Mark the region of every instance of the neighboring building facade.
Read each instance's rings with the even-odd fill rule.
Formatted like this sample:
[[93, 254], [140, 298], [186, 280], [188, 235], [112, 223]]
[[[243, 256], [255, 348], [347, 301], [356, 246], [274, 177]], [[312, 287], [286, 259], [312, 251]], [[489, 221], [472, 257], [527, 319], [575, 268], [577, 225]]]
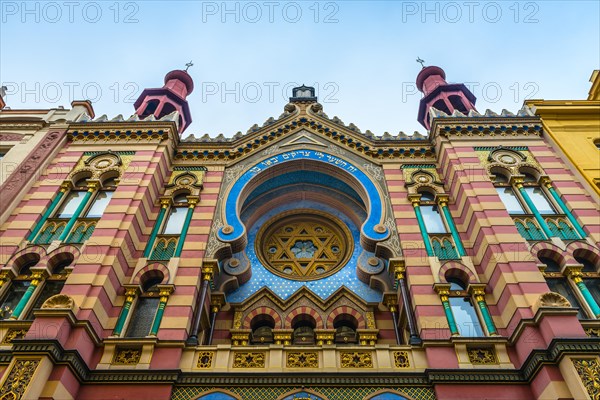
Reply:
[[[91, 106], [81, 113], [76, 104], [59, 119], [45, 118], [44, 132], [58, 132], [27, 184], [5, 204], [9, 216], [0, 228], [0, 399], [196, 399], [331, 400], [354, 399], [598, 399], [600, 367], [600, 224], [597, 201], [554, 150], [540, 119], [527, 106], [517, 113], [477, 113], [474, 97], [463, 84], [446, 84], [444, 70], [428, 66], [419, 73], [416, 86], [424, 93], [418, 119], [428, 130], [428, 135], [374, 136], [325, 113], [312, 87], [296, 87], [282, 114], [231, 138], [179, 138], [192, 121], [186, 99], [195, 86], [186, 71], [170, 71], [162, 88], [144, 90], [131, 117], [94, 118]], [[2, 134], [19, 134], [12, 117], [28, 120], [27, 114], [5, 109], [0, 112]]]
[[554, 148], [564, 159], [569, 167], [587, 184], [589, 189], [595, 196], [597, 202], [600, 198], [600, 70], [595, 70], [590, 79], [592, 83], [587, 100], [529, 100], [525, 102], [541, 118], [544, 129]]

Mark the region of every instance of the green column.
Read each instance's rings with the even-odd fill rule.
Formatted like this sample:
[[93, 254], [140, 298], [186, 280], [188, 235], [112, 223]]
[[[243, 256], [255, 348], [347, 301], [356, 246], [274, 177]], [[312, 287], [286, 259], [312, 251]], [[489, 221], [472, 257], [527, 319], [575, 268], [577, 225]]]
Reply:
[[52, 214], [57, 206], [64, 195], [67, 190], [68, 192], [68, 186], [62, 185], [60, 190], [48, 208], [42, 216], [41, 220], [38, 223], [28, 237], [28, 241], [33, 241], [41, 229], [44, 225], [46, 221]]
[[449, 290], [439, 290], [438, 293], [443, 304], [444, 310], [448, 323], [451, 334], [454, 336], [460, 335], [452, 311], [449, 301]]
[[484, 292], [482, 289], [475, 289], [473, 292], [474, 298], [478, 305], [485, 323], [488, 331], [490, 335], [496, 335], [497, 331], [487, 305], [485, 301]]
[[137, 293], [137, 289], [129, 288], [131, 289], [127, 289], [125, 294], [127, 297], [120, 314], [116, 325], [114, 330], [113, 335], [120, 336], [122, 332], [124, 325], [128, 315], [131, 308], [131, 305], [134, 299], [134, 297]]
[[157, 312], [154, 319], [150, 333], [151, 336], [156, 336], [158, 332], [164, 312], [168, 298], [171, 292], [170, 290], [161, 290], [160, 295], [160, 301]]
[[575, 229], [577, 231], [581, 238], [585, 238], [587, 236], [585, 232], [570, 211], [566, 205], [560, 197], [549, 181], [546, 181], [545, 183], [548, 190], [556, 202], [560, 207], [563, 212], [567, 217], [570, 222]]
[[[422, 237], [425, 245], [426, 251], [428, 256], [433, 256], [434, 254], [429, 238], [425, 225], [422, 215], [420, 210], [419, 199], [415, 198], [410, 198], [415, 211], [416, 216]], [[419, 197], [420, 199], [420, 194]]]
[[579, 268], [575, 269], [571, 269], [567, 271], [567, 274], [570, 279], [572, 279], [580, 291], [585, 300], [591, 309], [593, 313], [596, 318], [600, 318], [600, 307], [591, 294], [582, 279], [582, 274]]
[[454, 223], [453, 219], [447, 206], [447, 200], [440, 200], [440, 207], [441, 207], [447, 223], [450, 228], [451, 232], [453, 238], [457, 248], [460, 256], [466, 256], [466, 252], [463, 246], [458, 232]]
[[147, 244], [146, 248], [143, 255], [144, 258], [148, 258], [153, 249], [153, 246], [165, 215], [167, 209], [169, 205], [170, 200], [164, 199], [161, 203], [161, 208]]
[[85, 195], [75, 212], [71, 218], [68, 222], [64, 230], [61, 234], [59, 238], [60, 241], [65, 241], [77, 220], [80, 216], [92, 195], [94, 191], [98, 188], [98, 184], [95, 182], [91, 182], [93, 183], [88, 183], [88, 190]]
[[188, 199], [189, 206], [184, 224], [182, 231], [180, 235], [174, 255], [176, 257], [180, 257], [182, 250], [190, 223], [192, 218], [195, 206], [198, 200], [196, 199]]
[[525, 189], [521, 184], [517, 184], [517, 188], [518, 188], [523, 198], [534, 215], [538, 223], [542, 229], [545, 235], [549, 238], [555, 236], [550, 230], [547, 225], [543, 218], [531, 200]]
[[18, 319], [32, 296], [35, 290], [39, 284], [42, 278], [42, 274], [38, 272], [34, 272], [32, 275], [32, 279], [30, 284], [27, 290], [24, 294], [15, 308], [10, 318], [13, 319]]

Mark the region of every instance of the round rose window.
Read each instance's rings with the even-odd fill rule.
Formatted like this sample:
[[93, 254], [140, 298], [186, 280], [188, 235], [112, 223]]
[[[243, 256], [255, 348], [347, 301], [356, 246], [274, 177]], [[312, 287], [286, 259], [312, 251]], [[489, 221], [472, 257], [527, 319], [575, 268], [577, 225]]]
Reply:
[[328, 214], [313, 210], [294, 210], [276, 216], [265, 223], [258, 232], [256, 239], [256, 252], [260, 260], [265, 267], [277, 275], [290, 279], [299, 280], [315, 280], [331, 275], [340, 269], [348, 262], [353, 250], [353, 243], [351, 234], [348, 228], [341, 220]]

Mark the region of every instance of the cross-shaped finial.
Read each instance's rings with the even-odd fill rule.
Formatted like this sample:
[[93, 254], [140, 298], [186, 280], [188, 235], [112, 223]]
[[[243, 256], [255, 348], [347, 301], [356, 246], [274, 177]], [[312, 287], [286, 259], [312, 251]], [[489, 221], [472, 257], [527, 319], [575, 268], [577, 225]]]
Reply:
[[421, 64], [422, 68], [425, 68], [424, 63], [426, 61], [422, 60], [419, 56], [416, 60], [416, 62]]
[[186, 66], [186, 67], [185, 71], [187, 72], [190, 67], [194, 65], [192, 61], [189, 62], [185, 64]]

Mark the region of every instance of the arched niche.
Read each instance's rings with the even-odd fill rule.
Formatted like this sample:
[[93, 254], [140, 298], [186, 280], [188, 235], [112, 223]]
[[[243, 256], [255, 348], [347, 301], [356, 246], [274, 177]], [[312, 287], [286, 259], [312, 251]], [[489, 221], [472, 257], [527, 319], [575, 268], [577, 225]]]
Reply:
[[374, 251], [376, 243], [387, 239], [390, 233], [384, 224], [385, 212], [383, 198], [381, 191], [365, 172], [350, 162], [333, 155], [323, 152], [311, 150], [298, 150], [286, 152], [273, 156], [255, 164], [233, 181], [225, 190], [224, 203], [222, 210], [223, 225], [216, 234], [219, 240], [230, 245], [233, 253], [243, 250], [247, 241], [246, 227], [241, 218], [241, 209], [247, 197], [263, 182], [287, 171], [298, 170], [315, 170], [326, 173], [335, 177], [354, 189], [366, 206], [367, 215], [360, 229], [360, 241], [366, 251]]

